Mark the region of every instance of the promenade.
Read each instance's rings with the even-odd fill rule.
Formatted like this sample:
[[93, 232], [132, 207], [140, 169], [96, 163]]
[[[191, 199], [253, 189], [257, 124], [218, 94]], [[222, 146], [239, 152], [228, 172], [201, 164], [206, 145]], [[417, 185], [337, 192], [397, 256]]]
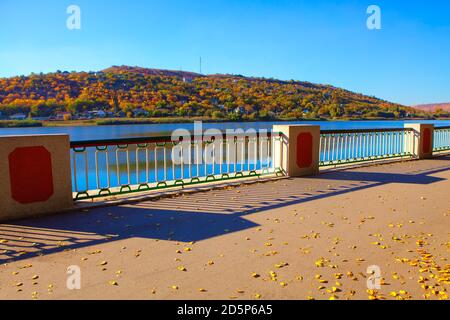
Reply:
[[[0, 225], [0, 299], [288, 299], [444, 299], [448, 297], [449, 284], [450, 160], [448, 156], [427, 160], [399, 162], [323, 173], [318, 176], [286, 179], [177, 196], [133, 204], [101, 208], [40, 218], [15, 221]], [[373, 291], [367, 290], [367, 268], [373, 265], [379, 266], [381, 273], [381, 290]], [[67, 268], [73, 265], [79, 266], [81, 271], [81, 290], [67, 290]]]

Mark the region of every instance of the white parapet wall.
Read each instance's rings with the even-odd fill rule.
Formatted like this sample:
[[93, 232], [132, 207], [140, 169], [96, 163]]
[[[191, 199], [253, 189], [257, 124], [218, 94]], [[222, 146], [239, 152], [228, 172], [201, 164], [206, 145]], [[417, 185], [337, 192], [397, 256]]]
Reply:
[[0, 136], [0, 221], [30, 217], [39, 215], [55, 213], [70, 209], [74, 207], [72, 195], [70, 159], [70, 141], [68, 135], [38, 135], [34, 136]]
[[319, 174], [320, 126], [312, 125], [276, 125], [272, 127], [274, 133], [281, 133], [281, 138], [280, 143], [275, 144], [274, 153], [274, 168], [281, 168], [289, 177], [296, 177]]
[[408, 123], [404, 127], [408, 129], [412, 129], [414, 134], [413, 135], [414, 138], [410, 140], [405, 148], [411, 152], [415, 158], [420, 159], [427, 159], [433, 157], [433, 150], [434, 128], [434, 124]]

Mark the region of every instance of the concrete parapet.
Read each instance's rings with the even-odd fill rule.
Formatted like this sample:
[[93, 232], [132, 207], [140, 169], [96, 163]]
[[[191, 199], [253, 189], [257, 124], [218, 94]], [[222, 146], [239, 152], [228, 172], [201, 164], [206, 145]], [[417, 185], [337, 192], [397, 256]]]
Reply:
[[36, 136], [0, 136], [0, 182], [0, 221], [22, 218], [38, 215], [58, 212], [72, 208], [73, 204], [71, 182], [70, 153], [70, 143], [68, 135], [38, 135]]
[[273, 128], [273, 132], [282, 134], [280, 143], [275, 144], [274, 157], [274, 162], [275, 168], [280, 167], [288, 176], [295, 177], [318, 174], [319, 170], [320, 129], [320, 126], [310, 125], [275, 125]]
[[412, 141], [404, 142], [410, 144], [406, 146], [405, 145], [405, 149], [411, 151], [414, 156], [419, 159], [425, 159], [432, 158], [433, 152], [434, 124], [408, 123], [403, 127], [407, 128], [412, 129], [414, 133]]

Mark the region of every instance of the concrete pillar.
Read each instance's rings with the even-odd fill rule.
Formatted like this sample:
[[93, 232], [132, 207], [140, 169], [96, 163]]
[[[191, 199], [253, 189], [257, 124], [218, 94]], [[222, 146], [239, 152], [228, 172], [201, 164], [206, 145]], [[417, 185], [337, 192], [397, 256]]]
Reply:
[[37, 215], [59, 212], [73, 207], [71, 180], [70, 153], [70, 143], [68, 135], [40, 135], [38, 136], [0, 136], [0, 221], [29, 217]]
[[320, 126], [312, 125], [277, 125], [273, 126], [273, 133], [282, 133], [281, 141], [274, 143], [274, 162], [275, 168], [281, 168], [289, 177], [297, 177], [318, 174], [319, 170], [320, 134]]
[[406, 139], [405, 143], [409, 145], [405, 147], [412, 152], [413, 156], [419, 159], [423, 159], [432, 158], [433, 153], [434, 124], [408, 123], [404, 125], [405, 128], [409, 128], [413, 130], [413, 139]]

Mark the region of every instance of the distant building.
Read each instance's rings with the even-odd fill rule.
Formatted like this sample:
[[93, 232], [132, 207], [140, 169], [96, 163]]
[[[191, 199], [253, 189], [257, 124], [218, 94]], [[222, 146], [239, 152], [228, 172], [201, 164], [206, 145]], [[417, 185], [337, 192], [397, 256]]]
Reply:
[[186, 76], [184, 77], [183, 78], [183, 82], [186, 83], [191, 83], [193, 82], [193, 78], [192, 77], [188, 77]]
[[71, 113], [69, 112], [57, 112], [55, 118], [55, 120], [62, 121], [66, 119], [67, 117], [71, 117]]
[[119, 117], [121, 118], [126, 117], [126, 113], [124, 111], [120, 111], [118, 112], [113, 116]]
[[235, 113], [238, 114], [244, 114], [246, 111], [244, 107], [240, 106], [241, 107], [238, 107], [235, 109]]
[[149, 115], [148, 111], [145, 110], [141, 108], [137, 108], [133, 110], [134, 117], [135, 116], [147, 116]]
[[96, 111], [98, 112], [96, 113], [97, 117], [101, 118], [105, 118], [107, 115], [108, 114], [104, 111], [102, 110], [98, 110], [100, 111]]
[[210, 99], [211, 104], [215, 106], [217, 106], [219, 103], [219, 99], [216, 97], [214, 97]]
[[104, 118], [108, 115], [107, 114], [105, 111], [101, 110], [91, 110], [93, 111], [88, 111], [88, 112], [82, 115], [84, 117], [88, 119], [103, 118]]
[[75, 118], [81, 120], [88, 120], [89, 118], [89, 114], [85, 113], [79, 113], [75, 115]]
[[9, 118], [9, 119], [14, 120], [25, 120], [27, 117], [28, 116], [22, 113], [16, 113], [18, 114], [11, 115]]

